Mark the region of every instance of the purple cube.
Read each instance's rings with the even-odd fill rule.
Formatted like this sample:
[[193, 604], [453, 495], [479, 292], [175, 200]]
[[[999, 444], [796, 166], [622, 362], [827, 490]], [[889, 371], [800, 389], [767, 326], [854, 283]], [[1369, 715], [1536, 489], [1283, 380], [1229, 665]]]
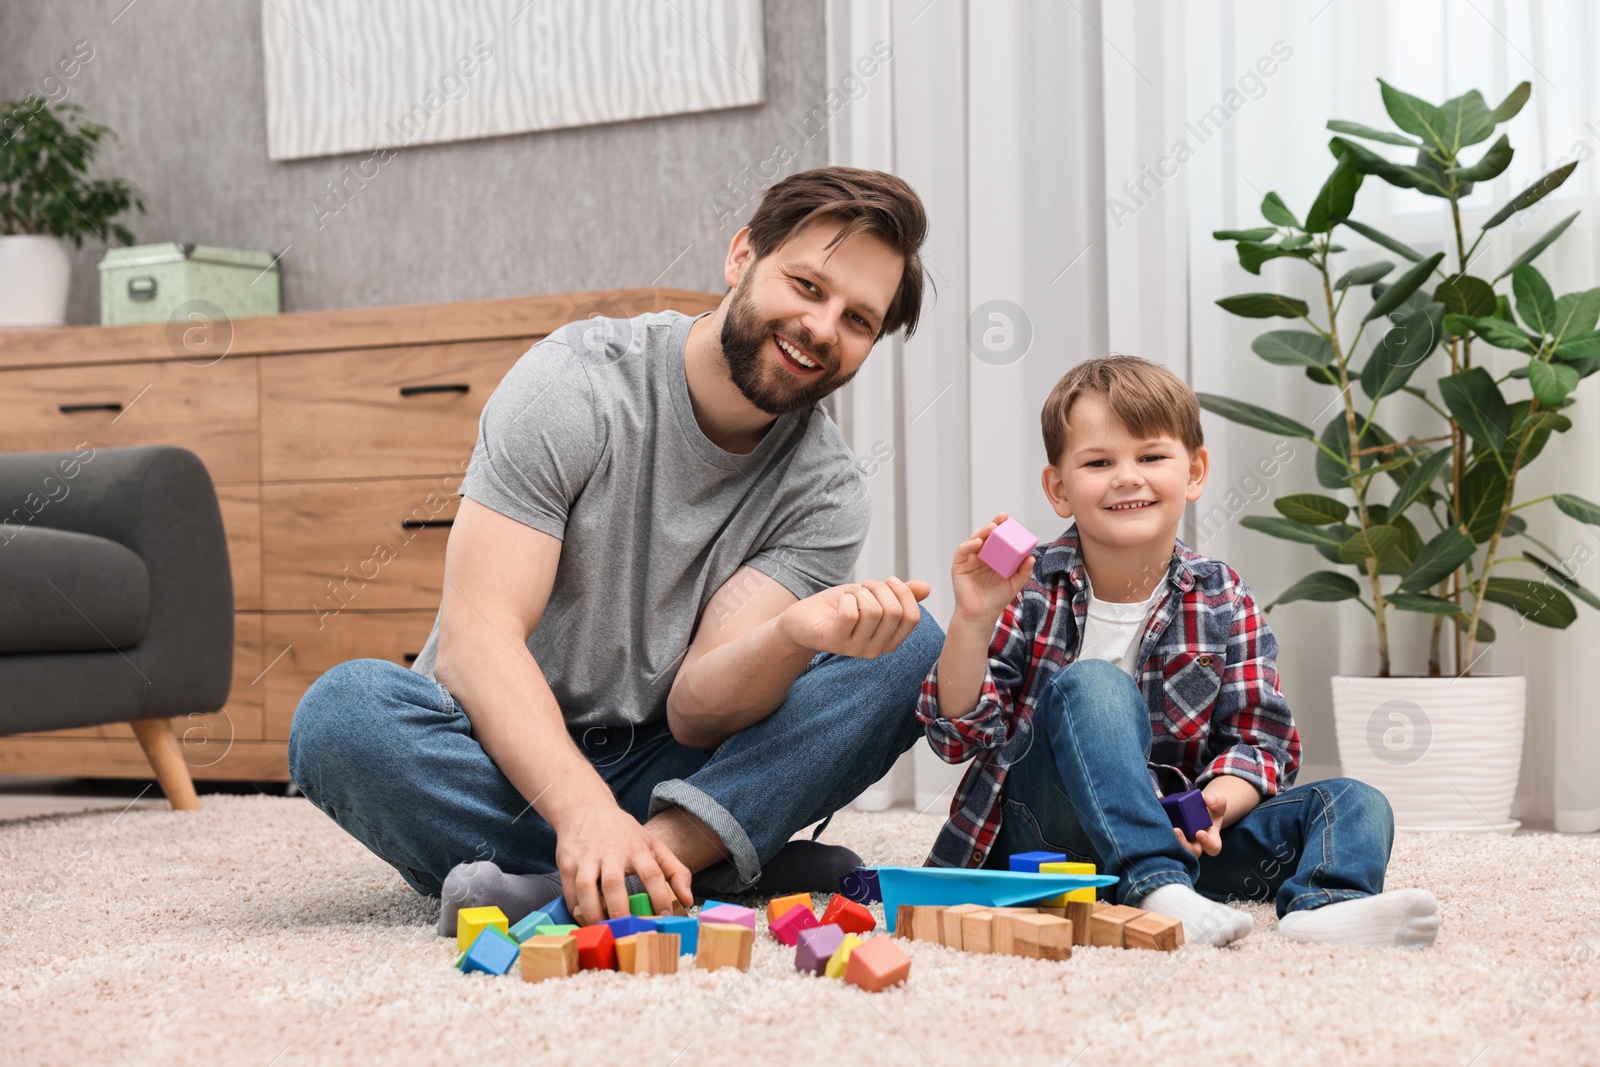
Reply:
[[1199, 831], [1209, 829], [1213, 822], [1206, 805], [1201, 790], [1193, 789], [1161, 798], [1161, 803], [1167, 814], [1172, 825], [1182, 830], [1186, 836], [1192, 840]]
[[794, 967], [799, 971], [807, 972], [820, 976], [824, 974], [827, 963], [840, 946], [845, 936], [841, 927], [836, 924], [828, 924], [801, 931], [798, 938]]
[[839, 881], [840, 895], [863, 906], [882, 901], [882, 896], [876, 869], [859, 868], [842, 876]]
[[1038, 544], [1038, 539], [1014, 519], [1008, 518], [997, 527], [986, 539], [979, 552], [979, 559], [1003, 576], [1009, 578], [1016, 572], [1022, 560], [1031, 554]]

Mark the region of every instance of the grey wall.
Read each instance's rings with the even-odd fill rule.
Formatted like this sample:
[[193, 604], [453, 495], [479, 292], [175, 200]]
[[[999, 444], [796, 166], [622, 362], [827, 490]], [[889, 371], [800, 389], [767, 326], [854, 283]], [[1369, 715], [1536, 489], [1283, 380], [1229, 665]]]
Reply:
[[[100, 172], [127, 178], [141, 189], [149, 213], [127, 220], [140, 244], [176, 240], [281, 253], [284, 311], [450, 301], [653, 284], [722, 291], [721, 265], [737, 223], [747, 217], [762, 183], [826, 161], [826, 133], [807, 140], [794, 129], [827, 98], [822, 0], [767, 0], [765, 19], [767, 104], [756, 107], [399, 150], [362, 188], [350, 180], [348, 205], [318, 220], [310, 204], [369, 154], [279, 163], [267, 160], [260, 0], [135, 0], [0, 0], [0, 99], [17, 99], [31, 91], [79, 103], [121, 138], [102, 153]], [[76, 258], [68, 323], [97, 323], [99, 242], [87, 242]], [[45, 81], [82, 41], [94, 54], [70, 80]], [[780, 141], [797, 155], [780, 167], [771, 164]], [[728, 182], [744, 182], [746, 197], [729, 194]], [[506, 0], [507, 19], [527, 0]]]

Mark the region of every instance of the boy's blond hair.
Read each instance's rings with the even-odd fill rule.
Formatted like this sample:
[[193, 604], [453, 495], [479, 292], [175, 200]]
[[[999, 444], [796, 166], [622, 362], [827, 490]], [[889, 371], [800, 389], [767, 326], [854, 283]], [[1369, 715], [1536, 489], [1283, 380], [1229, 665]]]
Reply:
[[1103, 396], [1115, 417], [1133, 434], [1144, 438], [1169, 434], [1181, 441], [1192, 457], [1204, 445], [1198, 400], [1188, 385], [1166, 368], [1138, 356], [1114, 355], [1084, 361], [1072, 367], [1054, 386], [1041, 411], [1041, 423], [1048, 460], [1054, 467], [1067, 447], [1068, 420], [1073, 404], [1086, 393]]

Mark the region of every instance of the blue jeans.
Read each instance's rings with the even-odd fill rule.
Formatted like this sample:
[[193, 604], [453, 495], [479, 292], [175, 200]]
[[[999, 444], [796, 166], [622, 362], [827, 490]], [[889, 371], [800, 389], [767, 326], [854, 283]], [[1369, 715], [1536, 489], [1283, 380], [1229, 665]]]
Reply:
[[[664, 720], [640, 726], [573, 730], [572, 739], [610, 788], [620, 807], [641, 822], [673, 805], [700, 818], [717, 833], [730, 859], [695, 875], [696, 891], [734, 894], [755, 884], [762, 868], [799, 829], [833, 814], [878, 780], [923, 733], [914, 713], [921, 682], [940, 651], [944, 634], [925, 609], [918, 625], [894, 652], [868, 660], [819, 653], [775, 712], [710, 750], [688, 748], [675, 741]], [[420, 894], [438, 896], [447, 872], [463, 861], [492, 860], [509, 873], [554, 872], [556, 834], [506, 778], [472, 735], [471, 721], [444, 686], [390, 661], [363, 659], [339, 664], [320, 677], [303, 696], [292, 722], [288, 751], [290, 776], [307, 798], [402, 875]]]
[[1002, 792], [1003, 822], [988, 865], [1003, 866], [1011, 853], [1041, 850], [1059, 852], [1121, 879], [1112, 889], [1118, 902], [1135, 905], [1159, 885], [1182, 882], [1212, 900], [1274, 900], [1278, 916], [1381, 892], [1393, 838], [1393, 819], [1389, 803], [1377, 789], [1350, 778], [1335, 778], [1290, 788], [1264, 800], [1221, 834], [1220, 854], [1195, 858], [1180, 845], [1152, 787], [1147, 763], [1153, 737], [1146, 702], [1131, 677], [1109, 662], [1082, 659], [1057, 671], [1034, 715], [1031, 749], [1009, 769]]

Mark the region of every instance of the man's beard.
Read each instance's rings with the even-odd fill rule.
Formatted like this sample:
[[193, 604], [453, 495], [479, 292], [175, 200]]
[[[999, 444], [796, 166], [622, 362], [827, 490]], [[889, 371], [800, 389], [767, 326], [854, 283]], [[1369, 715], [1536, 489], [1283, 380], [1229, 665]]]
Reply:
[[[808, 383], [798, 379], [775, 382], [774, 375], [787, 379], [793, 377], [780, 369], [768, 373], [763, 353], [772, 332], [771, 324], [762, 322], [749, 296], [745, 281], [741, 279], [725, 318], [720, 337], [722, 351], [732, 380], [744, 397], [765, 414], [777, 416], [809, 408], [852, 379], [855, 372], [842, 376], [825, 368]], [[787, 331], [790, 338], [826, 368], [828, 362], [817, 354], [812, 335], [802, 326]]]

